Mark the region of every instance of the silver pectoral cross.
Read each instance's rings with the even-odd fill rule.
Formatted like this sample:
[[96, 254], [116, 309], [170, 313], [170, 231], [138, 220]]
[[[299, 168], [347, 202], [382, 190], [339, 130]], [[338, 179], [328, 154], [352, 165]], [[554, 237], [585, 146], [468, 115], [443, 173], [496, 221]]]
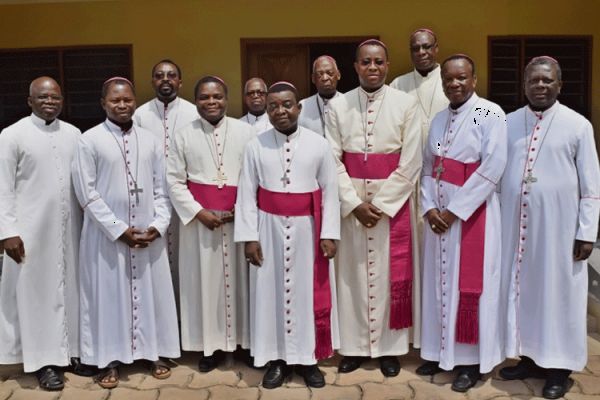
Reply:
[[442, 174], [445, 170], [441, 162], [440, 162], [435, 169], [436, 175], [436, 183], [439, 183], [440, 179]]
[[537, 182], [537, 178], [533, 176], [532, 171], [528, 171], [528, 173], [526, 177], [525, 177], [523, 181], [527, 186], [529, 188], [533, 182], [534, 183]]
[[217, 187], [220, 189], [222, 189], [227, 179], [226, 175], [220, 170], [218, 170], [217, 173], [217, 177], [212, 180], [216, 182], [217, 182]]
[[287, 174], [287, 172], [286, 171], [280, 180], [282, 181], [284, 187], [287, 187], [288, 184], [290, 184], [290, 180]]
[[133, 195], [135, 194], [136, 201], [136, 205], [139, 205], [139, 194], [143, 192], [143, 189], [138, 187], [137, 183], [135, 183], [134, 189], [130, 189], [130, 194]]

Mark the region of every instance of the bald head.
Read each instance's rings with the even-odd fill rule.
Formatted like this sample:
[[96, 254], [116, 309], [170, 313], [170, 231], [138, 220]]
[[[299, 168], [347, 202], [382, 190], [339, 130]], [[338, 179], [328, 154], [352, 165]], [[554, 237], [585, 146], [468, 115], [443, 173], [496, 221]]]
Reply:
[[438, 52], [438, 45], [436, 36], [433, 31], [423, 28], [415, 31], [410, 37], [409, 47], [410, 46], [411, 59], [415, 68], [421, 75], [425, 76], [437, 66], [436, 59]]
[[259, 116], [265, 113], [266, 109], [266, 105], [267, 87], [263, 79], [256, 77], [250, 79], [245, 83], [244, 90], [244, 98], [245, 104], [249, 112], [255, 116]]
[[313, 63], [313, 70], [311, 79], [313, 84], [316, 86], [318, 94], [324, 98], [330, 98], [334, 96], [337, 90], [337, 84], [341, 77], [336, 61], [330, 56], [324, 55], [317, 58]]
[[28, 105], [31, 107], [33, 114], [49, 123], [55, 120], [62, 110], [63, 104], [63, 100], [61, 88], [55, 80], [47, 76], [43, 76], [35, 79], [31, 82], [29, 90]]

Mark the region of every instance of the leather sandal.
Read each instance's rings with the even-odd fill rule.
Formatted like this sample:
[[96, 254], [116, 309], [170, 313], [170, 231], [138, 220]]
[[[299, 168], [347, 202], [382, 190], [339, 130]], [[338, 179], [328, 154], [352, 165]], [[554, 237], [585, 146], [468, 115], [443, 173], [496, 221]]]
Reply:
[[160, 380], [169, 378], [172, 372], [170, 367], [162, 360], [160, 359], [156, 361], [150, 361], [150, 370], [153, 377]]
[[99, 386], [105, 389], [112, 389], [118, 386], [119, 380], [119, 372], [117, 367], [107, 367], [100, 372], [95, 379]]
[[64, 381], [63, 377], [61, 373], [56, 367], [46, 366], [36, 371], [36, 376], [38, 380], [40, 388], [49, 391], [58, 391], [64, 389]]

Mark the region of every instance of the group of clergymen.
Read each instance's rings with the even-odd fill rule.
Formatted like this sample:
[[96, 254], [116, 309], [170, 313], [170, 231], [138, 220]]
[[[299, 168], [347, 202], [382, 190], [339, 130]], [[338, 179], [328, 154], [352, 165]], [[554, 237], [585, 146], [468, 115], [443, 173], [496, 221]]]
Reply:
[[[23, 363], [25, 372], [36, 372], [42, 389], [57, 390], [64, 386], [61, 367], [71, 366], [76, 374], [96, 375], [98, 384], [107, 389], [118, 385], [120, 364], [142, 359], [157, 380], [170, 377], [170, 366], [160, 358], [179, 358], [181, 350], [201, 352], [198, 369], [205, 373], [219, 366], [227, 352], [256, 367], [268, 365], [261, 386], [278, 388], [294, 368], [311, 388], [326, 385], [316, 362], [340, 352], [339, 373], [351, 373], [369, 358], [377, 358], [384, 376], [396, 376], [411, 342], [426, 362], [415, 371], [422, 376], [457, 369], [452, 389], [463, 393], [507, 357], [520, 357], [518, 364], [499, 370], [503, 379], [545, 378], [544, 398], [558, 398], [570, 389], [570, 371], [583, 369], [587, 360], [586, 335], [587, 259], [596, 240], [600, 207], [600, 174], [592, 127], [585, 118], [556, 101], [562, 85], [560, 64], [549, 56], [535, 57], [525, 68], [524, 89], [529, 104], [506, 116], [499, 106], [476, 95], [475, 63], [468, 55], [456, 54], [437, 65], [438, 41], [432, 30], [418, 29], [409, 38], [414, 70], [385, 85], [389, 62], [386, 45], [375, 39], [359, 44], [354, 65], [361, 86], [342, 95], [336, 89], [340, 75], [334, 58], [322, 56], [313, 63], [312, 80], [319, 93], [301, 101], [293, 84], [279, 81], [268, 88], [260, 78], [249, 79], [244, 90], [248, 113], [239, 120], [227, 116], [228, 86], [218, 76], [205, 76], [194, 86], [195, 106], [178, 96], [183, 74], [175, 63], [165, 59], [154, 66], [151, 78], [157, 97], [137, 109], [133, 84], [120, 76], [104, 82], [100, 98], [107, 120], [84, 133], [59, 119], [63, 100], [58, 83], [45, 76], [32, 81], [28, 101], [33, 113], [0, 133], [0, 236], [5, 252], [0, 294], [0, 363]], [[179, 328], [175, 292], [179, 302]]]

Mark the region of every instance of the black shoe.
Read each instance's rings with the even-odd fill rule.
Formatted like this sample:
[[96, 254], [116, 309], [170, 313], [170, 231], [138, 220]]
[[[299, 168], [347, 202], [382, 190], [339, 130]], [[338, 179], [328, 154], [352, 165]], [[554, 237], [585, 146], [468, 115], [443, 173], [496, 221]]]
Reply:
[[399, 359], [395, 356], [384, 356], [379, 358], [380, 365], [380, 369], [384, 376], [389, 377], [393, 377], [398, 375], [401, 369]]
[[267, 370], [264, 375], [262, 383], [263, 388], [268, 389], [273, 389], [281, 386], [285, 380], [285, 379], [290, 373], [290, 369], [284, 361], [280, 360], [271, 361]]
[[442, 372], [442, 370], [439, 366], [439, 362], [433, 361], [426, 361], [425, 363], [418, 367], [415, 371], [417, 375], [424, 376], [431, 376], [436, 374], [440, 372]]
[[473, 366], [463, 367], [459, 369], [457, 377], [454, 380], [451, 387], [452, 390], [458, 392], [465, 392], [472, 387], [476, 385], [477, 381], [481, 378], [481, 374], [479, 372], [479, 365]]
[[209, 372], [217, 368], [222, 358], [222, 355], [220, 351], [216, 351], [210, 356], [206, 356], [202, 352], [198, 364], [199, 371], [204, 373]]
[[97, 367], [81, 363], [80, 358], [76, 357], [72, 357], [70, 361], [71, 361], [71, 369], [74, 374], [80, 376], [87, 377], [91, 377], [96, 375], [100, 372]]
[[562, 397], [569, 391], [573, 384], [573, 380], [569, 378], [571, 371], [567, 370], [557, 369], [548, 369], [546, 382], [543, 388], [542, 393], [543, 397], [547, 399], [557, 399]]
[[36, 376], [38, 380], [40, 388], [49, 391], [58, 391], [64, 389], [64, 380], [63, 375], [60, 370], [56, 367], [50, 366], [45, 366], [40, 369], [36, 372]]
[[244, 363], [247, 367], [258, 369], [258, 368], [254, 366], [254, 357], [251, 356], [250, 351], [249, 349], [237, 348], [233, 353], [234, 360], [236, 360]]
[[303, 377], [305, 382], [308, 387], [321, 388], [325, 386], [325, 381], [324, 376], [316, 364], [308, 366], [299, 366], [298, 370], [299, 374]]
[[522, 357], [518, 364], [514, 366], [510, 367], [506, 367], [502, 368], [499, 372], [500, 377], [506, 380], [520, 380], [529, 378], [533, 378], [544, 379], [546, 376], [544, 369], [536, 365], [533, 360], [527, 357]]
[[341, 360], [338, 366], [338, 373], [349, 373], [359, 368], [364, 360], [364, 358], [355, 356], [344, 356]]

